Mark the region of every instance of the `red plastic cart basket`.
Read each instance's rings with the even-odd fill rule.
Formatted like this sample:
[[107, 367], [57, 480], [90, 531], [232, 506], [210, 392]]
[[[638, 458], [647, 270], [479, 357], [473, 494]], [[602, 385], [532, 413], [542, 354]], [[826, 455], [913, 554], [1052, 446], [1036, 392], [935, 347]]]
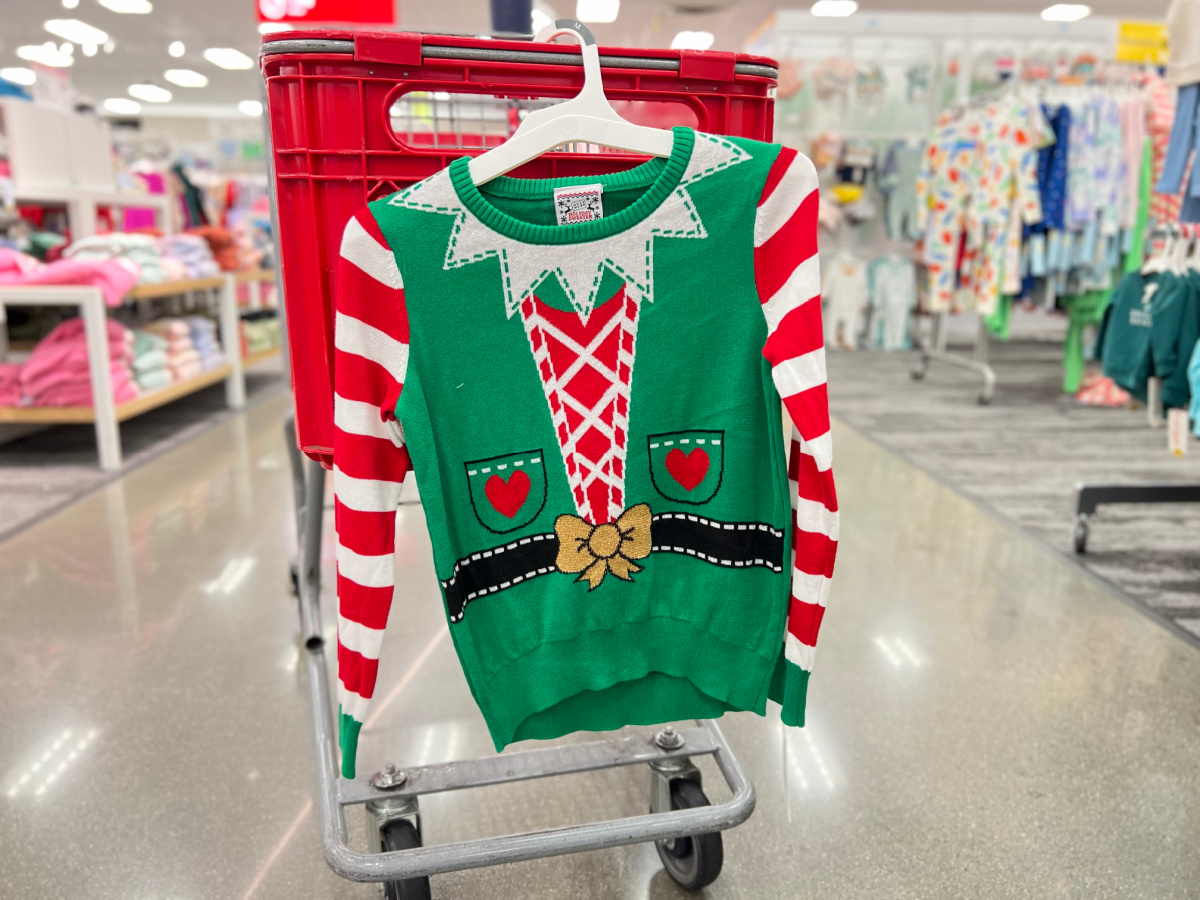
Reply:
[[[436, 173], [458, 156], [481, 153], [514, 129], [524, 108], [576, 95], [584, 84], [579, 46], [404, 33], [305, 31], [269, 36], [262, 48], [279, 227], [277, 237], [286, 310], [298, 442], [306, 456], [330, 465], [333, 445], [333, 286], [341, 234], [347, 220], [367, 203]], [[605, 91], [619, 112], [631, 119], [664, 127], [680, 123], [706, 132], [771, 140], [776, 72], [774, 60], [734, 53], [600, 48]], [[645, 158], [623, 153], [549, 153], [512, 173], [519, 177], [551, 177], [619, 171], [641, 163]], [[498, 108], [507, 121], [496, 123]]]

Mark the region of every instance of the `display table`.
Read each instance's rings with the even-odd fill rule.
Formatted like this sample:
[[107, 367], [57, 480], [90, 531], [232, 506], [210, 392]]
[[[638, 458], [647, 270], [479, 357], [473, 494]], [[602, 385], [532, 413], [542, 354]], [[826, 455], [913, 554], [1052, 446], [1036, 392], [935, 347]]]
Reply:
[[218, 297], [219, 323], [225, 364], [189, 379], [175, 382], [121, 404], [115, 402], [113, 395], [104, 298], [99, 288], [87, 286], [20, 286], [0, 285], [0, 306], [78, 306], [84, 325], [93, 402], [91, 407], [0, 407], [0, 423], [23, 424], [95, 424], [100, 468], [107, 471], [119, 469], [122, 462], [119, 423], [225, 380], [227, 405], [231, 409], [242, 409], [245, 404], [245, 385], [240, 344], [235, 275], [227, 274], [218, 277], [140, 286], [130, 290], [125, 299], [136, 302], [202, 291], [213, 291]]

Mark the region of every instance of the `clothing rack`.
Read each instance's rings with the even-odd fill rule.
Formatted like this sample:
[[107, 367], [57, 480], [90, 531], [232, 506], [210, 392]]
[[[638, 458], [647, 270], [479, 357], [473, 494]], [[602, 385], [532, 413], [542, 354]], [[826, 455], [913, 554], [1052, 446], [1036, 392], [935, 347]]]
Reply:
[[989, 352], [989, 337], [984, 317], [980, 317], [977, 337], [972, 356], [969, 358], [947, 351], [948, 312], [943, 311], [935, 314], [930, 340], [921, 339], [919, 347], [921, 358], [918, 367], [911, 372], [911, 377], [918, 381], [924, 379], [932, 362], [936, 361], [962, 369], [979, 373], [984, 383], [977, 398], [979, 405], [989, 405], [993, 399], [996, 381], [995, 371], [988, 362]]
[[1100, 505], [1131, 504], [1200, 503], [1200, 482], [1182, 482], [1178, 483], [1112, 484], [1103, 483], [1080, 483], [1076, 489], [1076, 508], [1073, 540], [1075, 553], [1085, 554], [1089, 531], [1089, 520]]
[[[1090, 520], [1100, 505], [1200, 503], [1200, 482], [1152, 483], [1137, 484], [1080, 483], [1076, 489], [1075, 520], [1073, 538], [1074, 551], [1078, 554], [1086, 553]], [[1153, 257], [1170, 266], [1170, 256], [1179, 252], [1179, 259], [1183, 259], [1182, 250], [1194, 254], [1198, 231], [1194, 225], [1158, 222], [1147, 235], [1147, 244], [1161, 237], [1168, 243]], [[1147, 382], [1147, 416], [1151, 428], [1162, 428], [1164, 416], [1160, 378], [1151, 376]], [[1181, 239], [1187, 243], [1178, 244]]]

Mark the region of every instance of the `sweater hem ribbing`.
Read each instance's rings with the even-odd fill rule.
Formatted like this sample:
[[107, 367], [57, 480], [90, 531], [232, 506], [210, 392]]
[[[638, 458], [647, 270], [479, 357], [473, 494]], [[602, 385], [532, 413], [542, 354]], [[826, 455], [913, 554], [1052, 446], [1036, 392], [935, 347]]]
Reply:
[[[624, 624], [612, 629], [590, 631], [569, 639], [540, 645], [491, 675], [479, 700], [497, 751], [517, 739], [550, 739], [574, 731], [608, 731], [632, 724], [652, 724], [683, 719], [716, 717], [729, 710], [748, 710], [763, 715], [776, 657], [724, 641], [684, 620], [660, 617]], [[589, 695], [582, 707], [567, 703], [585, 693]]]

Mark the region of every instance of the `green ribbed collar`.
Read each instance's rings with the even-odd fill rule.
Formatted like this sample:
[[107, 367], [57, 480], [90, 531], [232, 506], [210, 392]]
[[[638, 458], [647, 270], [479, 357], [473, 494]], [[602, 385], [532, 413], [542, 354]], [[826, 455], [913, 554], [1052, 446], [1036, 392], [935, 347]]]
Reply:
[[629, 206], [610, 216], [588, 222], [565, 225], [539, 225], [519, 219], [495, 207], [471, 180], [468, 157], [457, 158], [449, 167], [449, 176], [460, 201], [482, 222], [494, 231], [525, 243], [542, 244], [567, 244], [593, 241], [619, 233], [643, 220], [656, 210], [677, 187], [690, 159], [695, 141], [694, 130], [678, 125], [673, 128], [674, 142], [670, 158], [654, 158], [628, 171], [603, 175], [537, 179], [525, 179], [502, 176], [487, 183], [486, 191], [493, 195], [529, 199], [552, 198], [553, 190], [560, 187], [601, 183], [607, 191], [647, 186], [647, 191]]

